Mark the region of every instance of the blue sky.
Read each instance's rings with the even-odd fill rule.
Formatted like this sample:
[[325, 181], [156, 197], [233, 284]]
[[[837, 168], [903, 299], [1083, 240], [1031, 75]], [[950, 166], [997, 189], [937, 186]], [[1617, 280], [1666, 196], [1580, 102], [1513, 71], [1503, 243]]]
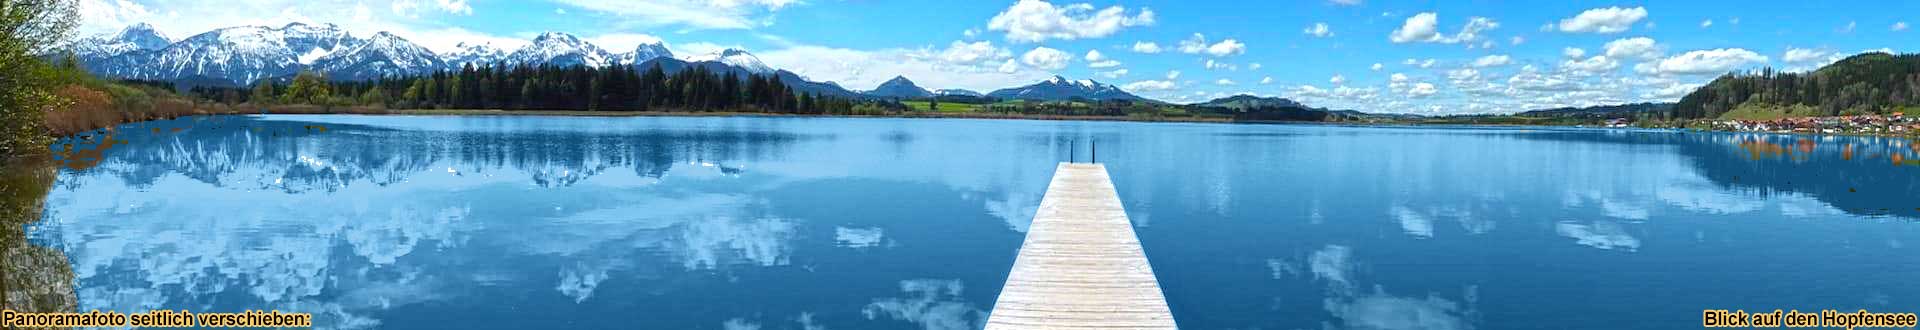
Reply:
[[363, 36], [386, 30], [438, 51], [451, 51], [458, 42], [489, 42], [510, 49], [547, 30], [571, 33], [619, 53], [647, 40], [663, 40], [675, 54], [686, 57], [732, 46], [752, 51], [771, 66], [865, 90], [901, 74], [930, 89], [961, 88], [982, 91], [1027, 84], [1055, 75], [1106, 82], [1143, 96], [1182, 104], [1235, 94], [1289, 97], [1316, 106], [1382, 112], [1443, 113], [1509, 112], [1535, 108], [1673, 100], [1723, 72], [1768, 66], [1784, 70], [1804, 70], [1865, 51], [1911, 52], [1920, 36], [1907, 25], [1920, 22], [1920, 1], [1807, 2], [1763, 1], [1588, 2], [1523, 1], [1399, 2], [1364, 0], [1306, 1], [1102, 1], [602, 0], [501, 1], [479, 0], [82, 0], [83, 34], [110, 33], [132, 23], [149, 22], [176, 40], [220, 27], [300, 22], [337, 24]]

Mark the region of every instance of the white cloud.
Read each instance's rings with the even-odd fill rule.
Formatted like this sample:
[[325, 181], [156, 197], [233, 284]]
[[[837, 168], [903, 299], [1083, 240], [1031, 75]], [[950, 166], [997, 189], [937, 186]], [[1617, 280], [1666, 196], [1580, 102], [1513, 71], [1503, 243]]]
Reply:
[[1909, 28], [1908, 22], [1901, 21], [1893, 24], [1890, 28], [1890, 30], [1895, 32], [1904, 31]]
[[1415, 66], [1421, 68], [1429, 68], [1433, 66], [1437, 63], [1437, 59], [1428, 59], [1422, 60], [1411, 58], [1403, 60], [1402, 64], [1411, 66]]
[[1841, 29], [1840, 32], [1845, 33], [1850, 33], [1854, 31], [1857, 27], [1857, 21], [1851, 21]]
[[1627, 31], [1635, 23], [1649, 15], [1643, 7], [1624, 8], [1620, 7], [1607, 7], [1586, 10], [1574, 17], [1560, 20], [1558, 26], [1559, 31], [1574, 33], [1617, 33]]
[[1798, 64], [1816, 61], [1824, 59], [1832, 55], [1832, 52], [1816, 49], [1790, 48], [1783, 54], [1782, 60], [1787, 63]]
[[1022, 55], [1020, 59], [1022, 64], [1032, 67], [1044, 70], [1058, 70], [1066, 68], [1068, 64], [1072, 61], [1072, 56], [1065, 52], [1047, 47], [1037, 47]]
[[1423, 12], [1415, 15], [1406, 19], [1401, 28], [1395, 30], [1389, 35], [1389, 39], [1394, 42], [1399, 43], [1425, 41], [1439, 38], [1440, 34], [1437, 28], [1437, 14], [1429, 12]]
[[1292, 90], [1293, 96], [1298, 99], [1313, 99], [1336, 100], [1351, 102], [1360, 102], [1372, 100], [1378, 96], [1379, 92], [1377, 88], [1370, 87], [1360, 88], [1344, 86], [1338, 86], [1331, 89], [1325, 89], [1309, 85], [1301, 85]]
[[1388, 39], [1395, 43], [1419, 42], [1448, 43], [1473, 42], [1479, 40], [1481, 32], [1498, 28], [1499, 23], [1491, 19], [1483, 17], [1470, 17], [1468, 22], [1456, 34], [1449, 36], [1442, 33], [1438, 30], [1438, 23], [1437, 14], [1430, 12], [1423, 12], [1407, 18], [1401, 27], [1391, 32]]
[[1005, 31], [1007, 40], [1018, 42], [1038, 42], [1051, 39], [1070, 40], [1106, 37], [1128, 27], [1151, 25], [1155, 23], [1155, 14], [1151, 9], [1143, 8], [1135, 14], [1129, 15], [1124, 7], [1116, 5], [1095, 11], [1092, 4], [1085, 3], [1073, 4], [1057, 7], [1051, 3], [1039, 0], [1020, 0], [1004, 11], [991, 18], [986, 26], [991, 31]]
[[923, 86], [931, 88], [961, 88], [975, 90], [990, 90], [1028, 83], [1048, 78], [1050, 73], [1025, 69], [1009, 56], [1001, 63], [987, 57], [977, 57], [962, 61], [956, 61], [943, 51], [931, 49], [896, 49], [862, 50], [803, 45], [755, 54], [770, 66], [792, 71], [811, 80], [836, 82], [850, 89], [870, 89], [895, 76], [907, 76]]
[[1642, 66], [1637, 66], [1636, 70], [1645, 73], [1692, 75], [1709, 74], [1721, 74], [1748, 65], [1768, 62], [1767, 57], [1745, 49], [1737, 48], [1721, 48], [1723, 49], [1701, 50], [1691, 51]]
[[1510, 45], [1516, 45], [1514, 46], [1520, 45], [1526, 42], [1526, 38], [1519, 36], [1513, 36], [1510, 41]]
[[1384, 67], [1385, 66], [1381, 63], [1375, 63], [1370, 66], [1370, 70], [1375, 71], [1381, 71]]
[[662, 39], [653, 35], [633, 33], [611, 33], [582, 38], [586, 41], [607, 50], [611, 52], [627, 52], [635, 49], [642, 44], [665, 43]]
[[467, 15], [472, 15], [473, 8], [464, 0], [397, 0], [392, 2], [389, 6], [395, 14], [407, 17], [416, 18], [422, 13], [422, 9], [435, 10], [452, 14]]
[[1089, 50], [1089, 51], [1084, 58], [1089, 63], [1089, 67], [1097, 69], [1110, 68], [1120, 66], [1121, 62], [1109, 58], [1100, 53], [1098, 50]]
[[139, 3], [126, 0], [82, 0], [77, 3], [76, 11], [80, 16], [81, 24], [74, 32], [78, 35], [92, 35], [113, 33], [133, 24], [145, 22], [155, 19], [157, 14]]
[[1565, 47], [1562, 52], [1563, 56], [1570, 58], [1577, 58], [1584, 57], [1586, 53], [1584, 49], [1573, 47]]
[[1222, 69], [1232, 71], [1237, 71], [1238, 67], [1235, 65], [1228, 63], [1216, 61], [1216, 60], [1209, 59], [1204, 61], [1204, 65], [1203, 67], [1209, 70], [1220, 70]]
[[1347, 82], [1347, 78], [1340, 74], [1336, 74], [1329, 78], [1329, 82], [1335, 85], [1343, 85]]
[[1523, 70], [1507, 79], [1508, 88], [1517, 91], [1548, 92], [1566, 92], [1579, 90], [1583, 87], [1565, 77], [1557, 75], [1547, 75], [1531, 70]]
[[1163, 50], [1156, 42], [1136, 41], [1131, 48], [1133, 52], [1150, 54], [1159, 53]]
[[1108, 71], [1097, 72], [1096, 75], [1109, 79], [1117, 79], [1125, 76], [1129, 74], [1129, 70], [1124, 68]]
[[1433, 84], [1425, 82], [1414, 83], [1412, 88], [1407, 91], [1407, 96], [1415, 98], [1423, 98], [1431, 96], [1437, 93], [1437, 88]]
[[1241, 54], [1245, 52], [1246, 46], [1234, 39], [1226, 39], [1208, 47], [1205, 53], [1218, 57], [1222, 57]]
[[1704, 84], [1686, 84], [1674, 82], [1666, 86], [1654, 89], [1643, 94], [1643, 98], [1665, 101], [1675, 100], [1688, 94], [1696, 90]]
[[669, 49], [683, 58], [701, 54], [712, 54], [727, 49], [745, 49], [745, 47], [738, 44], [720, 44], [708, 42], [691, 42], [675, 45]]
[[1707, 28], [1711, 27], [1714, 23], [1715, 22], [1711, 19], [1705, 19], [1699, 23], [1699, 27], [1703, 28]]
[[1446, 73], [1448, 79], [1458, 84], [1467, 82], [1476, 81], [1481, 77], [1480, 71], [1469, 68], [1464, 68], [1460, 69], [1450, 70]]
[[1330, 37], [1334, 35], [1327, 24], [1323, 22], [1318, 22], [1302, 30], [1304, 34], [1320, 38]]
[[1255, 63], [1251, 63], [1248, 65], [1248, 69], [1251, 70], [1258, 70], [1262, 68], [1264, 66], [1260, 63], [1256, 62]]
[[1272, 77], [1268, 76], [1264, 77], [1260, 80], [1260, 84], [1264, 85], [1269, 84], [1270, 84], [1274, 81]]
[[554, 12], [559, 15], [566, 15], [567, 11], [563, 8], [555, 8]]
[[1362, 4], [1362, 0], [1329, 0], [1329, 4], [1330, 3], [1338, 5], [1343, 5], [1350, 6]]
[[1178, 87], [1175, 83], [1169, 80], [1145, 80], [1126, 84], [1122, 86], [1122, 89], [1132, 92], [1153, 91], [1165, 91], [1178, 89]]
[[1619, 62], [1606, 55], [1597, 55], [1583, 60], [1569, 59], [1562, 62], [1561, 67], [1566, 69], [1583, 72], [1594, 73], [1599, 73], [1609, 71], [1619, 67]]
[[1483, 68], [1488, 67], [1494, 67], [1503, 66], [1511, 63], [1511, 58], [1507, 55], [1489, 55], [1478, 58], [1471, 64], [1475, 67], [1479, 67]]
[[1653, 39], [1642, 37], [1634, 37], [1620, 39], [1609, 42], [1604, 45], [1604, 53], [1606, 56], [1618, 59], [1632, 59], [1649, 60], [1659, 58], [1663, 52]]
[[643, 27], [682, 26], [698, 29], [748, 29], [767, 24], [762, 16], [798, 2], [794, 0], [728, 0], [706, 1], [672, 0], [554, 0], [559, 3], [583, 9], [621, 16], [620, 24]]
[[1198, 54], [1203, 53], [1218, 57], [1223, 57], [1241, 54], [1245, 52], [1245, 45], [1234, 39], [1229, 38], [1216, 43], [1209, 44], [1204, 35], [1196, 32], [1192, 37], [1179, 43], [1179, 50], [1184, 53], [1191, 54]]
[[1232, 80], [1224, 78], [1215, 81], [1215, 85], [1228, 86], [1236, 85], [1236, 83]]
[[1177, 79], [1181, 76], [1181, 72], [1176, 70], [1170, 70], [1165, 76], [1167, 80], [1173, 80]]
[[948, 48], [939, 52], [939, 57], [944, 61], [950, 63], [968, 65], [1001, 60], [1011, 58], [1011, 51], [997, 47], [988, 41], [981, 41], [971, 42], [953, 41]]

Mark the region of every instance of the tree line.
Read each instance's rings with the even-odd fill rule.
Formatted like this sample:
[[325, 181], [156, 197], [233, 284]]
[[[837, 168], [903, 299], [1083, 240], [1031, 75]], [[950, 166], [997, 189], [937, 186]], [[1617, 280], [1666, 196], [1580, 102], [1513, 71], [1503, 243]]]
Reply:
[[39, 56], [69, 34], [78, 22], [77, 3], [72, 0], [32, 0], [12, 1], [0, 0], [0, 162], [12, 156], [43, 149], [50, 140], [41, 124], [46, 113], [62, 108], [66, 102], [53, 93], [58, 85], [59, 68], [50, 65]]
[[305, 71], [283, 81], [263, 80], [246, 89], [218, 87], [193, 87], [189, 92], [200, 99], [233, 104], [309, 104], [333, 106], [377, 106], [398, 109], [481, 109], [627, 111], [721, 111], [802, 114], [875, 114], [906, 109], [899, 102], [858, 100], [798, 91], [774, 75], [718, 72], [694, 65], [670, 74], [657, 64], [642, 70], [629, 66], [592, 67], [541, 65], [467, 65], [457, 70], [444, 70], [417, 76], [384, 78], [366, 81], [332, 81], [317, 72]]
[[1829, 116], [1863, 114], [1884, 114], [1920, 104], [1920, 54], [1892, 55], [1881, 52], [1853, 56], [1814, 71], [1805, 73], [1778, 72], [1769, 68], [1756, 72], [1723, 76], [1682, 98], [1673, 109], [1675, 116], [1681, 118], [1714, 118], [1744, 105], [1780, 108], [1801, 108], [1813, 115]]

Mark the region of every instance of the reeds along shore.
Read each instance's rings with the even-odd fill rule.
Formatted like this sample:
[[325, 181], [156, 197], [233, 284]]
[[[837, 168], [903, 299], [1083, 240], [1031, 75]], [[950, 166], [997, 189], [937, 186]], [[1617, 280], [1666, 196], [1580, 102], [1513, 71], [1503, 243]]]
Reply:
[[388, 114], [389, 110], [365, 107], [330, 107], [311, 105], [262, 105], [197, 102], [173, 95], [150, 93], [122, 93], [117, 97], [105, 91], [97, 90], [80, 85], [68, 85], [56, 91], [57, 95], [71, 102], [67, 108], [48, 112], [43, 118], [43, 126], [49, 135], [60, 137], [101, 129], [108, 129], [120, 124], [152, 120], [160, 120], [199, 115], [272, 113], [277, 114]]

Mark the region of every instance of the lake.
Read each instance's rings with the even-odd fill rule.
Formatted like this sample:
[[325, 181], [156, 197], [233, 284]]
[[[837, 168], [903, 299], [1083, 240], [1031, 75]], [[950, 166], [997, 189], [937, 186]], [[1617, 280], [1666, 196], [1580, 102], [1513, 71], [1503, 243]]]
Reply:
[[717, 117], [624, 117], [228, 116], [126, 124], [111, 135], [61, 141], [79, 146], [46, 195], [44, 217], [22, 227], [27, 243], [66, 258], [67, 266], [39, 269], [70, 280], [76, 310], [234, 312], [252, 309], [312, 313], [319, 329], [972, 329], [984, 323], [1058, 161], [1091, 157], [1090, 140], [1109, 169], [1179, 325], [1192, 329], [1672, 329], [1698, 326], [1703, 309], [1920, 312], [1920, 175], [1915, 146], [1905, 139], [1545, 128], [1388, 127], [985, 120]]

